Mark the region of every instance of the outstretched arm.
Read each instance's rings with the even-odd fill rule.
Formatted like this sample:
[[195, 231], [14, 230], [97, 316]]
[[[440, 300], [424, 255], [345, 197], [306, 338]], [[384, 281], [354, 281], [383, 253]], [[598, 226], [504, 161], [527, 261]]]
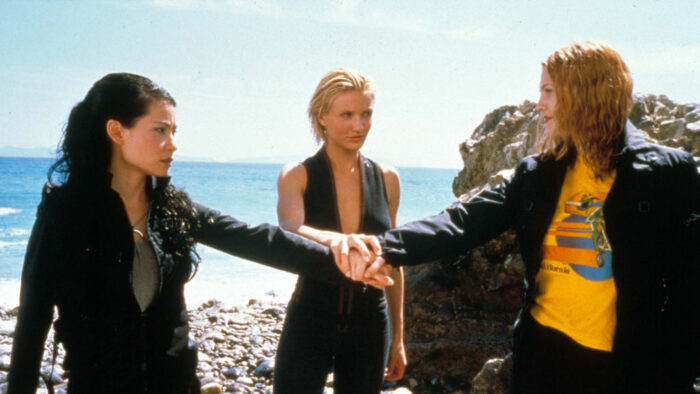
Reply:
[[329, 249], [319, 244], [269, 224], [263, 224], [252, 226], [198, 203], [194, 203], [202, 227], [194, 237], [197, 241], [229, 254], [234, 255], [292, 273], [300, 274], [324, 281], [339, 284], [349, 284], [350, 282], [335, 266], [333, 257]]
[[518, 198], [519, 179], [516, 172], [498, 185], [484, 189], [475, 196], [467, 200], [459, 200], [437, 215], [421, 220], [409, 223], [381, 234], [376, 241], [380, 243], [382, 250], [381, 254], [370, 265], [359, 260], [352, 266], [353, 278], [363, 275], [368, 277], [374, 275], [387, 262], [394, 266], [413, 265], [445, 258], [456, 257], [475, 247], [479, 246], [513, 226], [516, 214], [516, 206]]
[[37, 216], [26, 251], [21, 282], [20, 305], [13, 343], [10, 369], [8, 379], [8, 393], [12, 394], [29, 393], [35, 393], [38, 384], [39, 370], [45, 342], [49, 328], [53, 318], [53, 304], [51, 290], [51, 276], [48, 271], [54, 264], [55, 258], [54, 237], [56, 233], [45, 202], [46, 194], [37, 211]]
[[510, 178], [494, 187], [488, 188], [466, 201], [458, 200], [439, 214], [425, 219], [412, 222], [379, 235], [379, 241], [382, 247], [382, 257], [393, 266], [414, 265], [439, 259], [457, 257], [497, 236], [512, 226], [515, 214], [514, 187], [513, 179]]

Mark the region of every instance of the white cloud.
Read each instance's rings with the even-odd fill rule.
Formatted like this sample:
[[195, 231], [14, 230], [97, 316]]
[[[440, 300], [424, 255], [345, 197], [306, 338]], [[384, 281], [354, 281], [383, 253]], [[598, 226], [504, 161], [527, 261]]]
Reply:
[[492, 29], [482, 26], [465, 26], [454, 29], [448, 29], [437, 25], [432, 21], [421, 15], [410, 14], [393, 9], [362, 7], [358, 0], [340, 0], [329, 12], [319, 16], [306, 16], [319, 22], [326, 23], [331, 22], [351, 26], [375, 28], [428, 35], [436, 35], [452, 40], [475, 42], [487, 40], [492, 34]]
[[281, 17], [305, 20], [311, 20], [322, 23], [340, 24], [345, 26], [374, 28], [429, 35], [436, 35], [452, 40], [474, 42], [481, 42], [491, 38], [492, 32], [490, 28], [482, 26], [465, 26], [454, 29], [447, 29], [437, 25], [432, 21], [421, 15], [410, 14], [393, 9], [379, 8], [358, 0], [340, 0], [332, 3], [325, 13], [321, 7], [283, 7], [283, 3], [270, 0], [208, 0], [148, 0], [149, 4], [157, 7], [181, 10], [201, 10], [273, 17]]
[[222, 12], [228, 12], [253, 15], [270, 16], [279, 16], [283, 14], [282, 9], [279, 5], [272, 1], [266, 0], [149, 0], [150, 4], [156, 7], [167, 8], [182, 10], [200, 10]]

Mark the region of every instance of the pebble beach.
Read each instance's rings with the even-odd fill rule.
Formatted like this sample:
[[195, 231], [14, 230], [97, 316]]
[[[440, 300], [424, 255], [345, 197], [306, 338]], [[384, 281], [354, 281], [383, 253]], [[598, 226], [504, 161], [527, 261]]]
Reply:
[[[191, 337], [198, 345], [199, 352], [198, 375], [201, 381], [203, 394], [229, 393], [252, 394], [271, 394], [275, 353], [286, 313], [286, 304], [281, 301], [250, 299], [246, 305], [236, 306], [228, 306], [217, 300], [206, 301], [196, 308], [189, 309]], [[17, 309], [2, 306], [0, 310], [0, 394], [4, 394], [7, 389], [7, 378], [17, 313]], [[56, 394], [65, 394], [69, 376], [62, 368], [64, 350], [59, 346], [57, 361], [51, 375], [51, 363], [53, 330], [46, 341], [41, 373], [54, 381]], [[383, 390], [382, 393], [412, 393], [408, 388], [397, 387]], [[331, 373], [324, 393], [333, 393]], [[38, 394], [48, 393], [44, 383], [40, 378]]]

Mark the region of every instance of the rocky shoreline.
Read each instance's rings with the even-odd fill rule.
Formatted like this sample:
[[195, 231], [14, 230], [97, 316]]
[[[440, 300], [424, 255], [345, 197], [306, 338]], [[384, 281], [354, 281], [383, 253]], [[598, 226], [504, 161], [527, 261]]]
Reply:
[[[251, 299], [247, 306], [239, 306], [229, 307], [219, 301], [213, 300], [206, 302], [189, 312], [190, 318], [191, 339], [198, 343], [199, 354], [198, 373], [204, 394], [227, 393], [254, 394], [271, 394], [275, 354], [286, 311], [286, 304]], [[0, 394], [5, 394], [7, 386], [7, 378], [17, 313], [17, 308], [0, 308]], [[42, 374], [53, 379], [55, 386], [56, 394], [66, 393], [67, 376], [62, 367], [64, 351], [59, 345], [57, 361], [51, 376], [51, 360], [53, 349], [53, 331], [51, 331], [46, 342], [42, 365]], [[387, 384], [386, 390], [381, 393], [410, 394], [411, 390], [396, 384]], [[47, 394], [45, 383], [40, 379], [38, 394]], [[326, 393], [332, 393], [332, 374], [327, 384]], [[402, 382], [418, 386], [418, 381]]]

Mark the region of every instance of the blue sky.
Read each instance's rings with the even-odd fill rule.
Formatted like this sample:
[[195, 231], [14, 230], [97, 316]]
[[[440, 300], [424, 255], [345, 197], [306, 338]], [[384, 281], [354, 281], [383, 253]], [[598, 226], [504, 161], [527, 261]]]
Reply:
[[377, 1], [188, 1], [5, 1], [0, 3], [0, 146], [34, 147], [55, 146], [71, 107], [81, 99], [94, 81], [109, 72], [128, 71], [146, 75], [169, 90], [178, 102], [178, 154], [182, 157], [206, 157], [221, 161], [264, 156], [305, 157], [316, 150], [305, 110], [318, 79], [331, 69], [342, 65], [364, 71], [375, 79], [377, 90], [373, 128], [363, 150], [366, 155], [396, 166], [461, 167], [458, 146], [492, 109], [538, 98], [540, 62], [556, 49], [582, 39], [604, 40], [618, 49], [633, 73], [636, 93], [664, 94], [678, 103], [700, 102], [700, 8], [697, 1]]

